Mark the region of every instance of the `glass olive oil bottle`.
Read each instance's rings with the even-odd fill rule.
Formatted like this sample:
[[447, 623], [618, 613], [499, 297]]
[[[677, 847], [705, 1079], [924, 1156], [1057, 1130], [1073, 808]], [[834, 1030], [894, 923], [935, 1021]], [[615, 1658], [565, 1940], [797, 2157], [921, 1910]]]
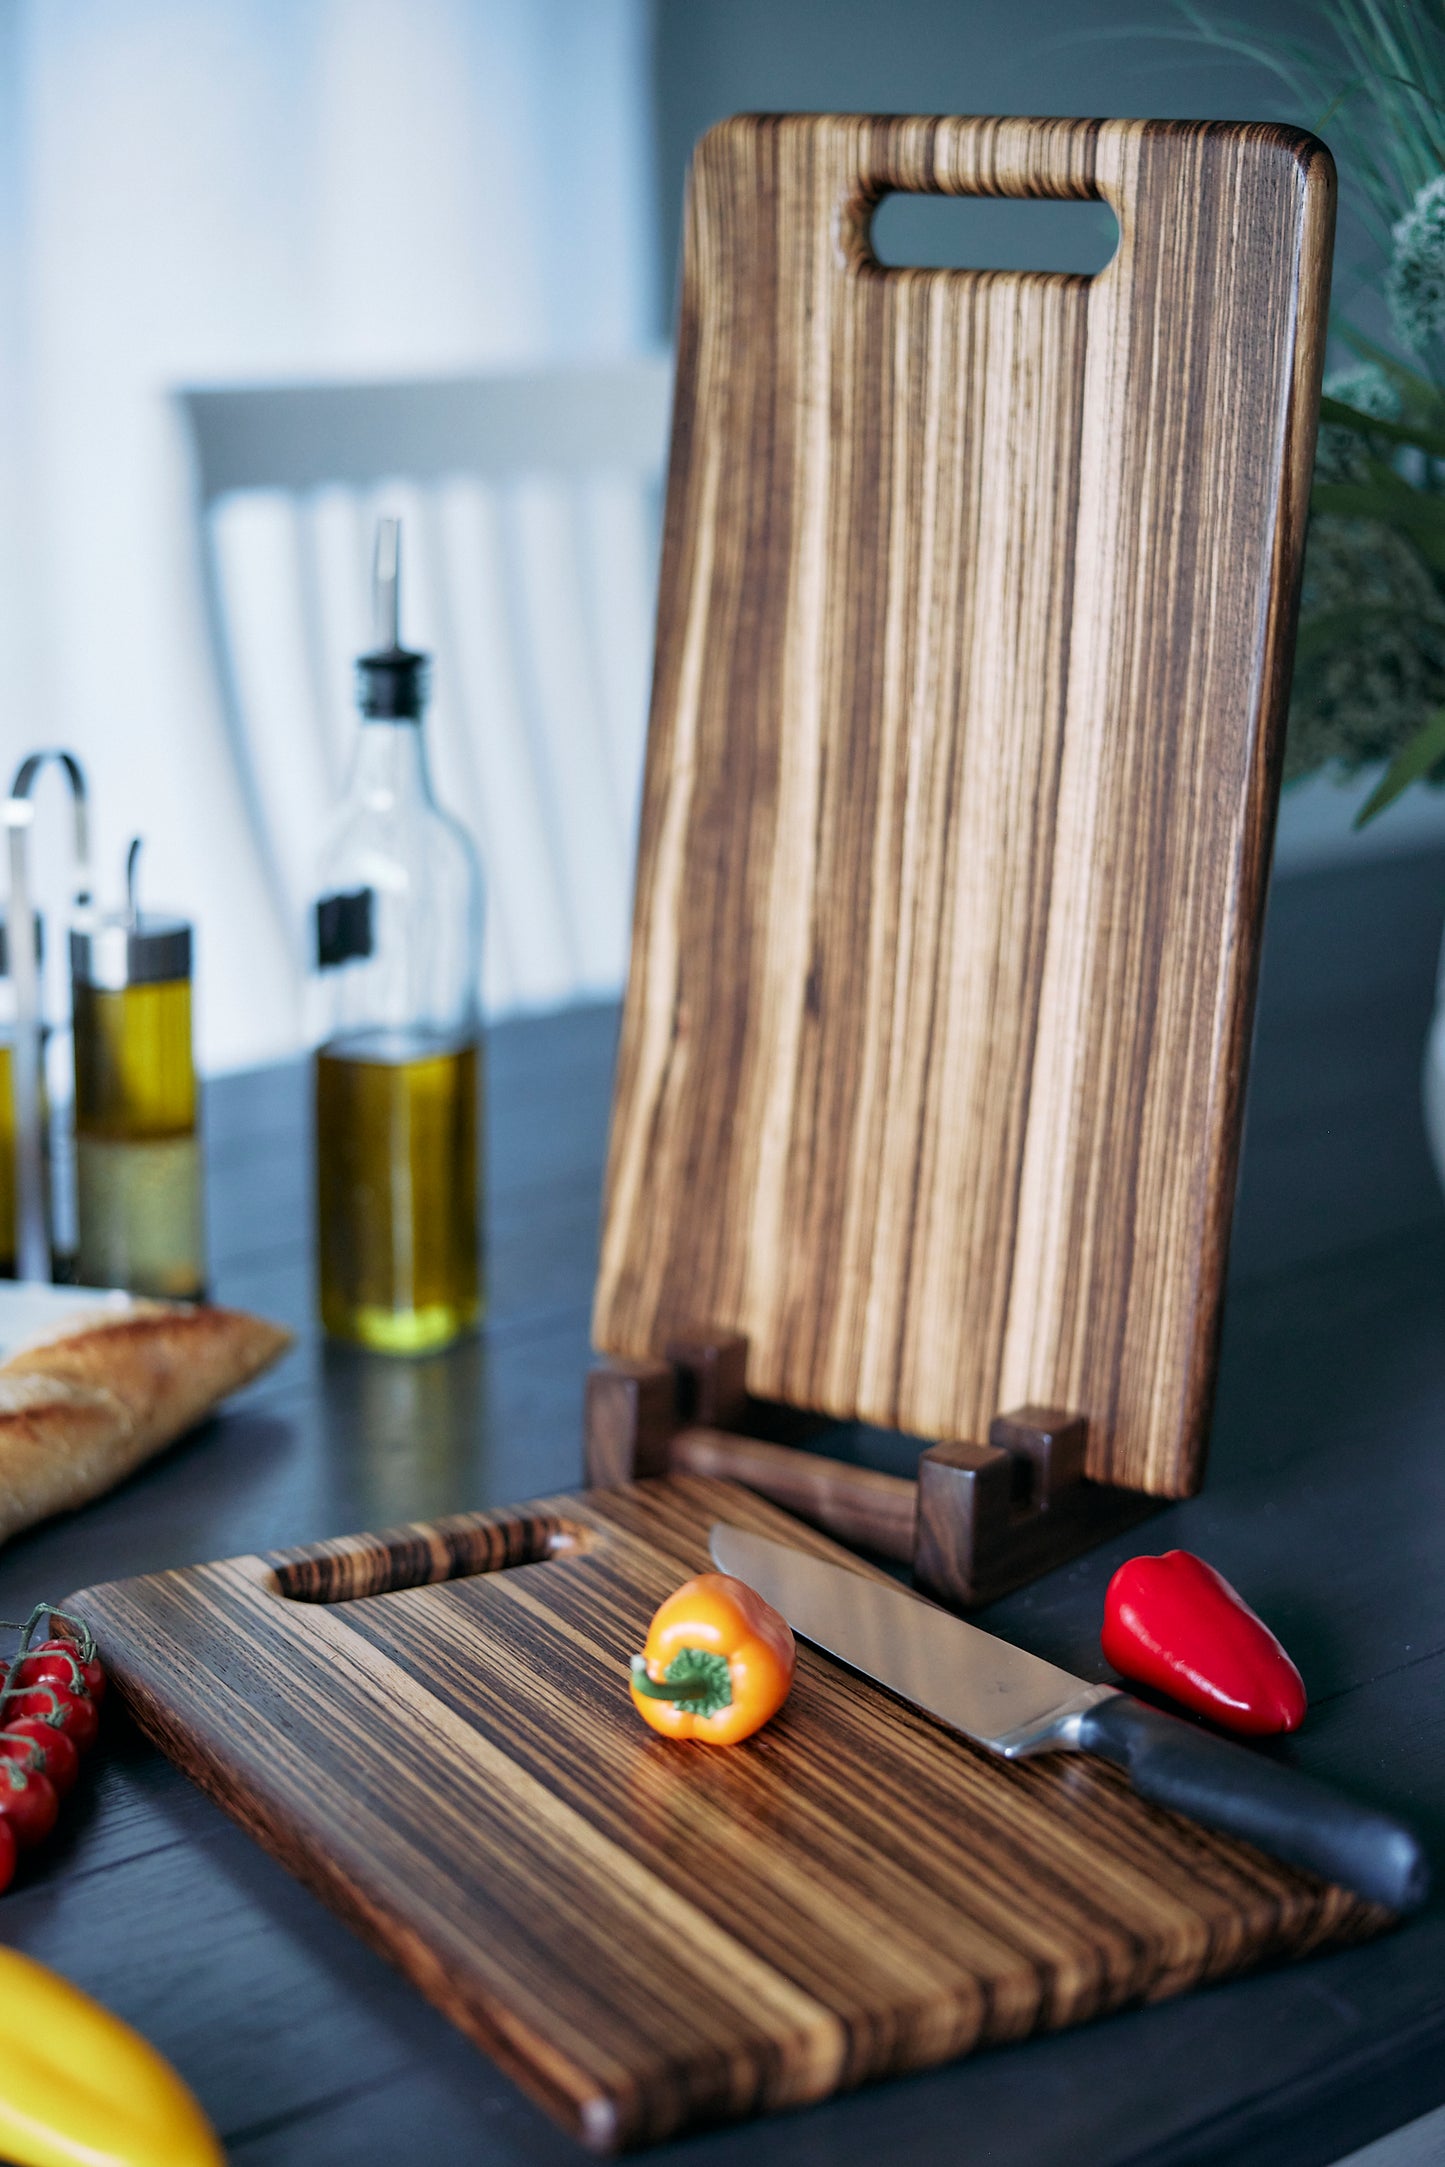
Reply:
[[317, 1237], [320, 1313], [329, 1334], [378, 1351], [409, 1356], [444, 1347], [479, 1322], [483, 1306], [480, 1239], [481, 1071], [479, 996], [482, 909], [480, 873], [470, 839], [433, 801], [422, 729], [429, 659], [399, 644], [399, 522], [383, 519], [378, 532], [376, 570], [377, 649], [358, 663], [361, 730], [349, 791], [322, 858], [314, 915], [313, 1034]]

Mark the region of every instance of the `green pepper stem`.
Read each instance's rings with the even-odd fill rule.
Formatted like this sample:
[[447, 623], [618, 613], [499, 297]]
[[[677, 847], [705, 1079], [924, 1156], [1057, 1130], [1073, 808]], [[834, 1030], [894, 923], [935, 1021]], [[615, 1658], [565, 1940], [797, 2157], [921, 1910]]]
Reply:
[[675, 1703], [705, 1699], [715, 1690], [707, 1679], [699, 1678], [671, 1683], [653, 1680], [647, 1672], [644, 1656], [636, 1655], [631, 1660], [631, 1681], [634, 1689], [647, 1697]]

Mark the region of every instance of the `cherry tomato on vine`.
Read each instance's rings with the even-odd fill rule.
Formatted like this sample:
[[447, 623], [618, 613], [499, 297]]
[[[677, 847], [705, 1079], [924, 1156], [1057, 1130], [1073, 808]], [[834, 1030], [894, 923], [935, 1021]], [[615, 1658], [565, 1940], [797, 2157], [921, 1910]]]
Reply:
[[8, 1886], [15, 1870], [16, 1858], [16, 1848], [14, 1836], [8, 1823], [0, 1818], [0, 1894]]
[[21, 1658], [15, 1667], [13, 1685], [21, 1687], [44, 1683], [58, 1687], [70, 1693], [90, 1695], [77, 1651], [73, 1649], [32, 1650]]
[[30, 1848], [41, 1842], [54, 1826], [60, 1804], [54, 1787], [45, 1775], [34, 1770], [22, 1768], [12, 1761], [0, 1759], [0, 1816], [8, 1822], [17, 1846], [22, 1849]]
[[75, 1695], [47, 1681], [25, 1687], [6, 1697], [0, 1716], [8, 1728], [18, 1716], [32, 1716], [51, 1721], [53, 1726], [65, 1731], [79, 1751], [83, 1751], [94, 1741], [99, 1721], [94, 1704], [87, 1694]]
[[58, 1673], [39, 1668], [35, 1674], [76, 1691], [75, 1679], [70, 1667], [71, 1662], [77, 1666], [84, 1689], [98, 1707], [104, 1696], [107, 1682], [103, 1666], [93, 1654], [87, 1659], [76, 1642], [60, 1637], [51, 1637], [32, 1648], [21, 1667], [22, 1673], [30, 1660], [57, 1656], [69, 1659]]
[[7, 1720], [6, 1727], [0, 1734], [0, 1755], [27, 1765], [35, 1765], [51, 1782], [62, 1799], [74, 1785], [79, 1771], [79, 1757], [75, 1744], [65, 1731], [37, 1716], [29, 1715]]

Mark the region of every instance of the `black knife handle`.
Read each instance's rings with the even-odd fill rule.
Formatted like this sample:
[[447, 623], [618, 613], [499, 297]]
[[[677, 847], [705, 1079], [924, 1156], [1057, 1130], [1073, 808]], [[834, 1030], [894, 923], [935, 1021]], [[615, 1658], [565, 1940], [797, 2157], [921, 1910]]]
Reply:
[[1407, 1827], [1380, 1812], [1357, 1804], [1310, 1777], [1118, 1693], [1086, 1711], [1077, 1734], [1079, 1745], [1123, 1768], [1138, 1795], [1252, 1843], [1265, 1852], [1313, 1872], [1397, 1913], [1418, 1908], [1428, 1893], [1431, 1870], [1419, 1841]]

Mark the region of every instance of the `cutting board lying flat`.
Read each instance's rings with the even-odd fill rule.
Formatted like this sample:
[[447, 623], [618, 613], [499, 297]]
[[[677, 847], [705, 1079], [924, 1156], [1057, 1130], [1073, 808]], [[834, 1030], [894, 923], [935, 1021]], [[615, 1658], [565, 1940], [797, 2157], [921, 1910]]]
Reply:
[[726, 1484], [678, 1477], [110, 1584], [74, 1596], [120, 1689], [149, 1735], [260, 1841], [381, 1951], [569, 2130], [598, 2149], [651, 2142], [691, 2124], [807, 2102], [885, 2074], [908, 2071], [1379, 1928], [1385, 1915], [1253, 1851], [1137, 1801], [1106, 1765], [1065, 1756], [1015, 1767], [996, 1760], [804, 1645], [792, 1698], [765, 1732], [733, 1751], [664, 1742], [637, 1719], [624, 1678], [654, 1608], [684, 1577], [707, 1566], [707, 1528], [722, 1517], [871, 1571], [766, 1503]]

